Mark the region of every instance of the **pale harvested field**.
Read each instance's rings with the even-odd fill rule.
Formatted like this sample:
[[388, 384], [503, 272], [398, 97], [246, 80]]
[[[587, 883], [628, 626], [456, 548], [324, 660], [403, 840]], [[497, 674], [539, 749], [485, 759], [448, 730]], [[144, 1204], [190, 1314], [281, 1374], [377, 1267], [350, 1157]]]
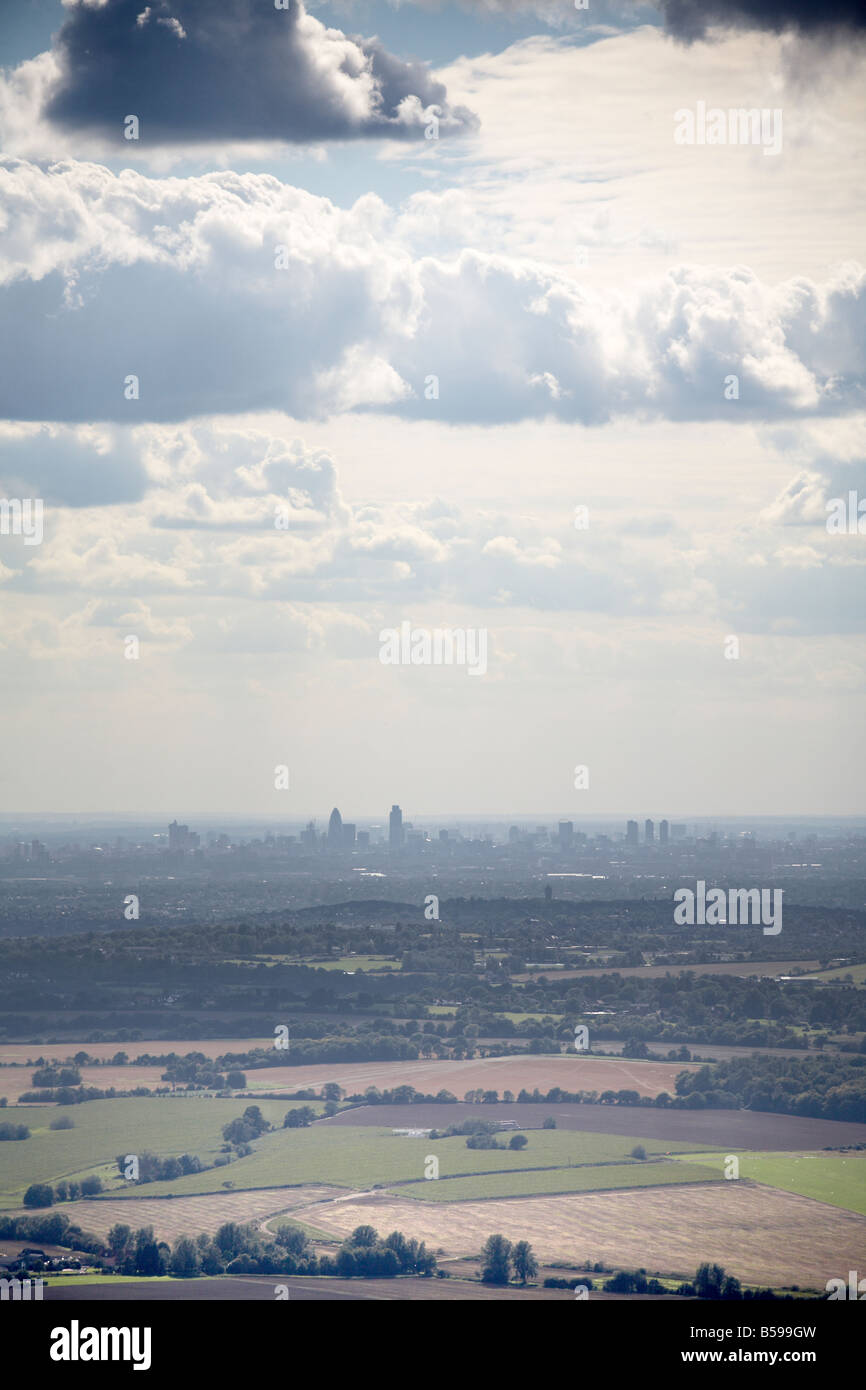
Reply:
[[684, 1063], [650, 1062], [582, 1056], [573, 1051], [568, 1055], [475, 1059], [460, 1061], [414, 1061], [326, 1064], [247, 1073], [248, 1087], [318, 1089], [327, 1082], [335, 1081], [351, 1094], [364, 1092], [369, 1086], [385, 1089], [407, 1084], [422, 1092], [435, 1094], [441, 1089], [450, 1091], [461, 1100], [467, 1091], [480, 1088], [504, 1092], [538, 1088], [543, 1092], [557, 1086], [567, 1090], [635, 1089], [640, 1095], [653, 1096], [665, 1090], [674, 1095], [675, 1078], [682, 1070], [695, 1069]]
[[[301, 1089], [319, 1090], [326, 1082], [337, 1082], [348, 1094], [363, 1093], [369, 1086], [385, 1089], [407, 1084], [422, 1092], [434, 1094], [444, 1088], [461, 1100], [467, 1091], [479, 1088], [517, 1093], [522, 1089], [547, 1091], [557, 1086], [569, 1091], [634, 1089], [642, 1096], [653, 1097], [663, 1090], [675, 1094], [675, 1077], [683, 1070], [696, 1069], [697, 1064], [638, 1061], [614, 1058], [595, 1058], [573, 1052], [563, 1055], [445, 1061], [441, 1060], [320, 1064], [309, 1066], [288, 1066], [246, 1071], [248, 1091], [291, 1092]], [[108, 1066], [80, 1068], [83, 1085], [129, 1090], [142, 1086], [152, 1089], [165, 1085], [162, 1066]], [[33, 1089], [30, 1067], [0, 1068], [0, 1091], [13, 1105], [22, 1093]]]
[[688, 971], [701, 975], [719, 975], [767, 978], [790, 974], [794, 968], [809, 970], [817, 970], [821, 962], [808, 960], [767, 961], [739, 962], [718, 962], [703, 964], [658, 965], [635, 967], [620, 967], [613, 965], [602, 967], [581, 967], [563, 970], [544, 969], [515, 975], [511, 977], [518, 983], [545, 977], [551, 980], [601, 976], [616, 973], [622, 976], [647, 979], [662, 978], [668, 974], [676, 975]]
[[[141, 1066], [109, 1066], [79, 1067], [82, 1085], [102, 1089], [131, 1090], [141, 1086], [152, 1090], [168, 1084], [161, 1079], [164, 1071], [163, 1065]], [[17, 1104], [21, 1095], [38, 1089], [32, 1083], [33, 1069], [29, 1067], [2, 1067], [0, 1071], [0, 1096], [5, 1095], [10, 1104]]]
[[[182, 1235], [194, 1236], [202, 1232], [213, 1235], [224, 1222], [235, 1221], [239, 1223], [262, 1220], [272, 1215], [298, 1209], [335, 1197], [341, 1189], [322, 1186], [292, 1189], [276, 1188], [172, 1198], [141, 1198], [86, 1200], [63, 1204], [59, 1209], [84, 1231], [104, 1238], [115, 1223], [127, 1224], [134, 1230], [146, 1226], [153, 1226], [157, 1240], [164, 1239], [171, 1245]], [[22, 1209], [12, 1215], [33, 1215]]]
[[491, 1233], [501, 1233], [511, 1240], [529, 1239], [540, 1262], [576, 1265], [602, 1260], [611, 1265], [691, 1278], [702, 1261], [718, 1262], [744, 1282], [823, 1289], [831, 1277], [847, 1277], [847, 1270], [866, 1268], [866, 1218], [812, 1200], [763, 1186], [725, 1182], [708, 1187], [602, 1193], [438, 1204], [424, 1204], [377, 1194], [328, 1201], [312, 1207], [306, 1215], [313, 1226], [342, 1238], [360, 1224], [370, 1223], [383, 1234], [397, 1228], [451, 1257], [476, 1254]]
[[246, 1039], [228, 1038], [212, 1040], [146, 1040], [122, 1043], [114, 1042], [104, 1043], [69, 1042], [50, 1044], [0, 1042], [0, 1064], [17, 1063], [25, 1064], [39, 1057], [47, 1059], [63, 1061], [81, 1051], [101, 1060], [114, 1057], [118, 1052], [125, 1052], [132, 1061], [139, 1055], [163, 1056], [172, 1053], [182, 1055], [192, 1052], [198, 1052], [209, 1058], [215, 1058], [230, 1052], [239, 1053], [273, 1046], [273, 1036], [262, 1039]]

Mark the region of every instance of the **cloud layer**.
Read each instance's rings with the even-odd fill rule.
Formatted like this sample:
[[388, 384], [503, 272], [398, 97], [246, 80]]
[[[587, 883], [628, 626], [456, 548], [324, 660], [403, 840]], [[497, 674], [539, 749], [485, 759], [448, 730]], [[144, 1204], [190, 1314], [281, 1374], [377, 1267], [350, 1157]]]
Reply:
[[[385, 203], [368, 195], [347, 210], [267, 176], [226, 174], [162, 181], [82, 163], [44, 169], [18, 161], [2, 161], [0, 185], [7, 217], [4, 258], [0, 265], [0, 307], [9, 328], [0, 347], [0, 412], [12, 419], [137, 422], [178, 420], [201, 414], [277, 409], [303, 419], [348, 410], [386, 410], [413, 418], [493, 423], [548, 416], [593, 423], [631, 414], [693, 419], [847, 412], [863, 404], [866, 274], [852, 265], [820, 285], [805, 278], [770, 287], [745, 268], [683, 267], [628, 289], [589, 291], [578, 280], [529, 261], [466, 249], [446, 260], [416, 255]], [[738, 377], [735, 399], [725, 381]]]
[[473, 129], [478, 122], [466, 108], [450, 108], [444, 86], [432, 77], [426, 65], [396, 59], [376, 39], [352, 38], [308, 15], [301, 0], [288, 0], [284, 9], [251, 0], [155, 0], [66, 0], [70, 14], [45, 62], [24, 65], [21, 75], [38, 86], [39, 113], [60, 130], [89, 132], [124, 150], [124, 118], [135, 114], [140, 124], [139, 138], [145, 146], [250, 141], [305, 143], [375, 137], [400, 140], [421, 139], [433, 113], [438, 114], [440, 135]]

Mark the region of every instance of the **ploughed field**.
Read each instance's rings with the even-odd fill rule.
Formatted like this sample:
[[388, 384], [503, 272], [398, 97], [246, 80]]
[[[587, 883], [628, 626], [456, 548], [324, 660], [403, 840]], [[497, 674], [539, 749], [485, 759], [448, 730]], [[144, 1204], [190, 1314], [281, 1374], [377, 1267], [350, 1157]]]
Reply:
[[486, 1120], [510, 1120], [527, 1129], [540, 1126], [547, 1115], [555, 1118], [557, 1129], [630, 1136], [677, 1146], [698, 1145], [710, 1148], [725, 1146], [765, 1150], [810, 1150], [866, 1143], [866, 1124], [738, 1110], [678, 1110], [632, 1106], [516, 1103], [462, 1104], [365, 1105], [347, 1109], [329, 1119], [316, 1121], [316, 1127], [353, 1126], [442, 1128], [474, 1118]]

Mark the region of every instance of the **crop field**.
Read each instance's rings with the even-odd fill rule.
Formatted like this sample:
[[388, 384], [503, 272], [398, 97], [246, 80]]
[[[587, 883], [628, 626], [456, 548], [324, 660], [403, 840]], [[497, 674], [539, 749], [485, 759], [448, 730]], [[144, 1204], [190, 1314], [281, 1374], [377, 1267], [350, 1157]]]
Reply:
[[821, 962], [814, 960], [772, 960], [744, 962], [715, 962], [703, 964], [651, 965], [639, 966], [618, 966], [615, 962], [603, 967], [582, 967], [560, 970], [550, 968], [532, 971], [513, 976], [516, 982], [538, 979], [545, 975], [552, 979], [568, 979], [582, 977], [596, 977], [606, 974], [618, 973], [622, 976], [647, 979], [662, 978], [668, 974], [675, 975], [687, 971], [700, 975], [726, 975], [731, 976], [771, 978], [798, 970], [816, 971]]
[[[469, 1149], [463, 1136], [436, 1140], [394, 1135], [390, 1129], [343, 1129], [317, 1125], [304, 1129], [277, 1130], [256, 1141], [254, 1153], [225, 1167], [147, 1185], [147, 1192], [153, 1196], [219, 1192], [229, 1184], [235, 1190], [322, 1182], [352, 1189], [405, 1182], [423, 1181], [427, 1157], [432, 1154], [438, 1159], [440, 1176], [447, 1177], [533, 1168], [567, 1168], [571, 1166], [626, 1162], [638, 1172], [642, 1166], [641, 1160], [629, 1160], [629, 1151], [637, 1141], [630, 1138], [551, 1131], [532, 1131], [527, 1149]], [[121, 1187], [119, 1178], [116, 1196], [130, 1200], [142, 1190], [129, 1185]], [[652, 1141], [646, 1152], [663, 1152]]]
[[650, 1187], [674, 1184], [720, 1181], [720, 1174], [709, 1167], [674, 1161], [652, 1161], [645, 1163], [606, 1164], [584, 1168], [560, 1168], [487, 1174], [436, 1181], [429, 1180], [401, 1187], [398, 1194], [435, 1202], [458, 1202], [468, 1200], [541, 1195], [547, 1193], [587, 1192]]
[[126, 1200], [111, 1198], [86, 1199], [57, 1207], [84, 1230], [104, 1237], [113, 1225], [119, 1222], [133, 1227], [153, 1226], [156, 1238], [171, 1244], [184, 1234], [195, 1235], [203, 1231], [213, 1235], [225, 1221], [242, 1223], [261, 1220], [281, 1212], [298, 1212], [299, 1222], [304, 1214], [303, 1209], [337, 1194], [322, 1184], [299, 1190], [275, 1189], [250, 1192], [227, 1192], [167, 1200], [143, 1196]]
[[[433, 1095], [444, 1088], [461, 1100], [466, 1091], [480, 1088], [517, 1093], [522, 1089], [547, 1091], [557, 1086], [570, 1090], [634, 1089], [642, 1096], [653, 1097], [665, 1090], [673, 1095], [676, 1076], [691, 1064], [595, 1057], [573, 1051], [567, 1054], [444, 1061], [440, 1060], [290, 1065], [245, 1071], [249, 1091], [320, 1089], [325, 1083], [336, 1082], [349, 1094], [362, 1094], [368, 1087], [391, 1088], [406, 1084]], [[83, 1084], [121, 1089], [164, 1086], [162, 1066], [115, 1066], [81, 1067]], [[0, 1071], [0, 1092], [12, 1102], [23, 1092], [33, 1089], [31, 1069], [15, 1067]]]
[[637, 1106], [543, 1103], [367, 1105], [346, 1109], [330, 1119], [319, 1121], [316, 1128], [380, 1126], [445, 1128], [469, 1118], [511, 1120], [528, 1130], [540, 1126], [547, 1115], [554, 1118], [558, 1129], [637, 1137], [649, 1148], [647, 1140], [659, 1140], [665, 1151], [683, 1149], [693, 1144], [708, 1152], [725, 1146], [725, 1153], [744, 1149], [809, 1151], [831, 1146], [866, 1144], [866, 1124], [739, 1110], [690, 1110]]
[[[866, 1216], [866, 1153], [841, 1154], [819, 1153], [747, 1153], [739, 1154], [739, 1171], [740, 1177], [835, 1206]], [[722, 1154], [703, 1154], [694, 1160], [713, 1168], [719, 1175], [723, 1172], [726, 1156]]]
[[[65, 1061], [74, 1057], [77, 1052], [82, 1051], [101, 1060], [112, 1058], [120, 1052], [125, 1052], [131, 1061], [142, 1055], [162, 1056], [172, 1054], [182, 1055], [192, 1052], [198, 1052], [211, 1059], [229, 1053], [239, 1053], [258, 1048], [271, 1048], [275, 1039], [271, 1037], [242, 1039], [235, 1037], [206, 1040], [173, 1039], [167, 1040], [144, 1039], [132, 1042], [82, 1042], [78, 1041], [46, 1044], [0, 1042], [0, 1066], [13, 1064], [22, 1065], [32, 1069], [38, 1059]], [[4, 1072], [0, 1069], [0, 1094], [2, 1094]]]
[[848, 1269], [866, 1269], [866, 1219], [786, 1192], [728, 1182], [624, 1191], [452, 1203], [414, 1201], [397, 1195], [378, 1193], [316, 1205], [309, 1214], [316, 1226], [342, 1239], [358, 1225], [369, 1223], [381, 1231], [399, 1230], [452, 1257], [474, 1255], [491, 1233], [500, 1232], [510, 1240], [530, 1239], [539, 1262], [582, 1267], [601, 1259], [611, 1267], [646, 1268], [648, 1272], [691, 1278], [701, 1261], [718, 1262], [744, 1282], [823, 1290], [830, 1277], [846, 1277]]
[[695, 1069], [696, 1064], [595, 1057], [573, 1051], [563, 1054], [489, 1058], [458, 1061], [435, 1060], [318, 1064], [247, 1073], [248, 1086], [307, 1088], [318, 1089], [327, 1082], [336, 1082], [349, 1094], [362, 1094], [368, 1087], [391, 1088], [407, 1084], [430, 1095], [445, 1089], [460, 1099], [472, 1089], [511, 1090], [516, 1096], [521, 1089], [547, 1091], [557, 1086], [567, 1090], [634, 1089], [642, 1096], [653, 1097], [663, 1091], [674, 1094], [676, 1076], [683, 1070]]
[[866, 984], [866, 963], [850, 965], [824, 971], [818, 971], [808, 977], [820, 981], [828, 981], [844, 980], [850, 975], [855, 984], [860, 985]]
[[[151, 1099], [137, 1098], [94, 1101], [70, 1107], [18, 1107], [14, 1113], [15, 1122], [30, 1126], [31, 1138], [21, 1141], [6, 1141], [0, 1144], [0, 1206], [19, 1205], [27, 1186], [34, 1182], [56, 1183], [62, 1178], [77, 1178], [96, 1171], [105, 1180], [122, 1181], [114, 1161], [118, 1154], [136, 1154], [146, 1149], [163, 1157], [187, 1153], [199, 1156], [203, 1162], [212, 1162], [220, 1151], [222, 1126], [241, 1115], [248, 1101], [236, 1099], [168, 1097]], [[262, 1101], [259, 1108], [271, 1123], [280, 1125], [288, 1107], [284, 1101]], [[62, 1115], [74, 1120], [74, 1129], [50, 1131], [48, 1121]], [[224, 1180], [229, 1168], [214, 1170]]]

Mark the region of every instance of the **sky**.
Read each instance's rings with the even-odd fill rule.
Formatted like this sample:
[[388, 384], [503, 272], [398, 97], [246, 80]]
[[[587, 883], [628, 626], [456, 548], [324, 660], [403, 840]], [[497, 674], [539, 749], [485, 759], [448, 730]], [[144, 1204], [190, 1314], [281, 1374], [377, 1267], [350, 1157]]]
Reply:
[[[0, 807], [6, 812], [168, 814], [187, 807], [296, 819], [338, 806], [350, 820], [387, 813], [473, 815], [855, 815], [863, 812], [866, 516], [863, 145], [866, 98], [863, 6], [761, 0], [574, 5], [570, 0], [285, 0], [23, 0], [0, 17], [0, 716], [4, 733]], [[485, 635], [485, 667], [382, 662], [383, 634], [403, 626]], [[41, 536], [19, 534], [1, 499], [42, 506]], [[743, 133], [733, 109], [765, 113]]]

